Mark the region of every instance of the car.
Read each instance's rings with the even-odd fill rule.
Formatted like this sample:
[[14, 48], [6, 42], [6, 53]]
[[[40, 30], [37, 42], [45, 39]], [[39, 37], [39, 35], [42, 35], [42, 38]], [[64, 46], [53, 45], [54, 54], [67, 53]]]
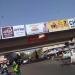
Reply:
[[48, 56], [45, 54], [44, 54], [40, 56], [40, 59], [43, 60], [48, 59]]
[[71, 56], [71, 52], [69, 51], [66, 51], [62, 52], [62, 58], [65, 59], [72, 57]]
[[22, 64], [26, 64], [30, 61], [27, 59], [26, 59], [22, 61]]
[[59, 52], [57, 51], [59, 50], [53, 49], [52, 49], [48, 51], [47, 54], [48, 55], [53, 55]]

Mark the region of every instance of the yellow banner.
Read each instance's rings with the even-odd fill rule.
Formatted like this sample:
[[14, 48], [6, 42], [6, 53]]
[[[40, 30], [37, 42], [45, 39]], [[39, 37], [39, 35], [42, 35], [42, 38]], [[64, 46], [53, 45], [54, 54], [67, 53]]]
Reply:
[[68, 30], [69, 28], [68, 21], [66, 20], [57, 20], [55, 21], [50, 21], [48, 22], [48, 26], [49, 32], [60, 31], [64, 30]]

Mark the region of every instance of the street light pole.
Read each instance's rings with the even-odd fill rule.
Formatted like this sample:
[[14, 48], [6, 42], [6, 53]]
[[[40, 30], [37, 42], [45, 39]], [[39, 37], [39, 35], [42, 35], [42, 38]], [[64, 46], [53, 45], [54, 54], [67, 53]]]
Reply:
[[[2, 20], [4, 17], [5, 16], [0, 16], [0, 33], [1, 31], [0, 36], [1, 34], [2, 35], [2, 30], [1, 30], [2, 24]], [[0, 39], [2, 39], [2, 36], [1, 36]]]
[[3, 16], [0, 17], [1, 18], [0, 23], [0, 28], [2, 25], [2, 19], [5, 17]]

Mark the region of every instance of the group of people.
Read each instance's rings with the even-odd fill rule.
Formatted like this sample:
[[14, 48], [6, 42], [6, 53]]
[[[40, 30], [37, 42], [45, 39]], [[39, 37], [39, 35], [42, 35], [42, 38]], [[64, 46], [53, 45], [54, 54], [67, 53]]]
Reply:
[[3, 62], [0, 66], [0, 70], [2, 75], [9, 75], [8, 70], [8, 68], [6, 64], [4, 63]]
[[[12, 73], [11, 72], [9, 72], [8, 67], [6, 63], [2, 63], [0, 67], [1, 75], [13, 75], [14, 74], [14, 75], [21, 75], [20, 64], [14, 61], [13, 60], [12, 69], [13, 72]], [[12, 73], [14, 73], [12, 74]]]

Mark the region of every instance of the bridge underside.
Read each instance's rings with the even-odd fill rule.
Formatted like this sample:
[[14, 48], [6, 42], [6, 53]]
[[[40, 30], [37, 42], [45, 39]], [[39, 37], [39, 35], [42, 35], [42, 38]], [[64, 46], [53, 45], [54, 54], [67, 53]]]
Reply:
[[[29, 47], [39, 46], [39, 45], [49, 44], [49, 43], [51, 44], [51, 43], [62, 42], [62, 41], [71, 40], [72, 38], [75, 37], [75, 29], [72, 29], [72, 30], [67, 30], [68, 31], [52, 32], [52, 33], [46, 33], [44, 34], [45, 36], [43, 39], [39, 40], [39, 38], [37, 38], [39, 35], [32, 35], [32, 36], [27, 36], [27, 37], [19, 37], [19, 38], [13, 38], [13, 39], [3, 39], [3, 40], [0, 40], [0, 52], [13, 51], [13, 50], [15, 51], [15, 50], [17, 50], [17, 49], [29, 48]], [[31, 38], [32, 38], [32, 39]], [[31, 40], [30, 39], [31, 39]]]

